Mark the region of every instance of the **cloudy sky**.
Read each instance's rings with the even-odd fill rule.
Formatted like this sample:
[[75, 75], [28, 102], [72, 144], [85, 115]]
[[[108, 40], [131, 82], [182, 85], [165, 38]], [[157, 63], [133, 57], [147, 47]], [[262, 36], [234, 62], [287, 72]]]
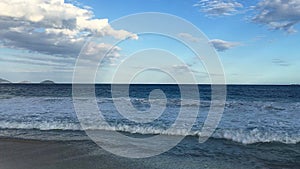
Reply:
[[[15, 82], [26, 80], [37, 82], [48, 79], [58, 82], [71, 82], [76, 59], [86, 41], [93, 36], [116, 39], [124, 42], [117, 46], [113, 46], [108, 43], [93, 44], [86, 59], [86, 65], [96, 63], [102, 50], [113, 49], [103, 62], [103, 70], [98, 71], [96, 82], [108, 82], [120, 61], [125, 58], [136, 50], [155, 47], [169, 50], [187, 62], [187, 66], [171, 64], [170, 69], [180, 75], [180, 72], [189, 70], [194, 73], [200, 83], [208, 83], [207, 74], [200, 64], [194, 63], [192, 54], [184, 48], [169, 39], [165, 39], [161, 37], [145, 35], [140, 36], [122, 26], [114, 27], [111, 22], [127, 15], [144, 12], [160, 12], [175, 15], [185, 19], [200, 29], [207, 37], [211, 46], [215, 48], [223, 65], [227, 83], [241, 84], [281, 84], [300, 83], [300, 53], [300, 0], [255, 0], [251, 1], [245, 0], [149, 0], [141, 2], [140, 0], [64, 0], [0, 0], [0, 77]], [[152, 76], [152, 82], [163, 83], [168, 81], [165, 76], [156, 72], [146, 72], [139, 80], [145, 83]], [[179, 32], [178, 37], [186, 38], [195, 43], [200, 40], [187, 32]], [[93, 48], [97, 48], [97, 56], [93, 52]], [[161, 55], [161, 62], [166, 62]], [[157, 24], [163, 21], [157, 20]]]

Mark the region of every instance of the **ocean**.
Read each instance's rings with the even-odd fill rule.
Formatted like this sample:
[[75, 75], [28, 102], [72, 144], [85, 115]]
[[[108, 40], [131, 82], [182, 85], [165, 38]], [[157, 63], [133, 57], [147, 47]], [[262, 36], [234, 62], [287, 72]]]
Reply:
[[[91, 130], [102, 130], [108, 132], [117, 132], [132, 137], [150, 137], [158, 135], [164, 135], [169, 137], [186, 136], [181, 142], [170, 150], [154, 157], [142, 159], [143, 164], [151, 164], [151, 168], [276, 168], [300, 168], [300, 86], [294, 85], [227, 85], [227, 99], [225, 105], [225, 109], [220, 122], [212, 136], [204, 143], [198, 143], [199, 133], [207, 116], [211, 101], [211, 85], [198, 85], [200, 98], [195, 100], [192, 99], [182, 102], [179, 85], [130, 85], [129, 92], [129, 97], [112, 98], [110, 84], [100, 84], [95, 86], [96, 99], [98, 106], [109, 126], [100, 124], [90, 118], [88, 122]], [[52, 141], [71, 143], [77, 146], [90, 147], [95, 145], [83, 130], [77, 118], [72, 100], [72, 85], [68, 84], [0, 84], [0, 137], [4, 139]], [[150, 103], [165, 107], [162, 115], [154, 121], [145, 123], [138, 123], [127, 119], [119, 113], [114, 104], [114, 99], [120, 102], [130, 102], [137, 110], [145, 111], [151, 108]], [[175, 121], [181, 107], [190, 108], [199, 107], [199, 112], [197, 118], [190, 131], [179, 128], [167, 131]], [[165, 106], [159, 98], [149, 101], [149, 93], [157, 88], [163, 91], [167, 99]], [[92, 155], [101, 154], [96, 148], [91, 148]], [[132, 160], [137, 163], [139, 159], [122, 160], [127, 161]], [[86, 85], [82, 85], [83, 90]]]

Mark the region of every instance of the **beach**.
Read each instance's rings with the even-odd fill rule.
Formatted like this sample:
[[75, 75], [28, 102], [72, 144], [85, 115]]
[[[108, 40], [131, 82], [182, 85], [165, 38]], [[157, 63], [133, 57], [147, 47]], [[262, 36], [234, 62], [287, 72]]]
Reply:
[[[0, 168], [3, 169], [57, 169], [65, 169], [69, 168], [76, 169], [87, 169], [91, 168], [100, 169], [130, 168], [134, 168], [138, 167], [138, 163], [134, 165], [127, 162], [123, 159], [117, 159], [111, 155], [105, 152], [96, 155], [90, 154], [92, 149], [85, 149], [86, 146], [81, 147], [79, 146], [86, 143], [59, 142], [47, 141], [26, 140], [4, 139], [0, 139], [0, 145], [1, 149], [0, 156], [1, 161]], [[93, 148], [97, 148], [96, 146]]]
[[[181, 169], [198, 169], [200, 168], [215, 169], [247, 168], [252, 169], [295, 169], [299, 168], [299, 149], [300, 145], [290, 145], [283, 148], [280, 144], [271, 146], [261, 145], [256, 145], [248, 146], [226, 142], [222, 140], [210, 140], [206, 143], [190, 149], [188, 145], [197, 140], [194, 138], [188, 138], [168, 152], [151, 158], [135, 159], [126, 158], [114, 155], [100, 148], [94, 143], [90, 141], [69, 142], [53, 141], [22, 140], [12, 139], [0, 139], [0, 157], [1, 161], [0, 166], [1, 169], [24, 169], [28, 168], [33, 169], [88, 169], [92, 168], [97, 169], [128, 169], [132, 168], [161, 169], [161, 168], [170, 169], [176, 168]], [[284, 154], [278, 152], [283, 150], [286, 149]]]

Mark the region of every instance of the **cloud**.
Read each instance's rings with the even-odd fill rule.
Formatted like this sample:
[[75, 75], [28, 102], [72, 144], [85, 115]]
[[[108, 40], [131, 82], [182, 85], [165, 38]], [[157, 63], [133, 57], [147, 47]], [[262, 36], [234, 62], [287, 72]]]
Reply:
[[259, 2], [255, 8], [256, 11], [258, 11], [254, 17], [251, 19], [255, 22], [260, 24], [267, 25], [270, 29], [277, 30], [283, 30], [289, 33], [297, 32], [294, 28], [294, 26], [300, 22], [300, 1], [298, 0], [261, 0], [263, 1]]
[[199, 72], [201, 71], [195, 69], [191, 66], [187, 64], [188, 65], [175, 65], [177, 64], [173, 65], [172, 64], [171, 71], [174, 71], [176, 73], [181, 73], [185, 72], [184, 73], [188, 72], [194, 74], [201, 74], [204, 72]]
[[230, 42], [219, 39], [213, 39], [211, 40], [210, 41], [210, 42], [214, 47], [216, 50], [221, 52], [241, 45], [240, 43], [236, 42]]
[[183, 39], [191, 42], [195, 42], [195, 43], [200, 41], [200, 38], [195, 37], [188, 33], [179, 33], [178, 36], [179, 37]]
[[277, 65], [280, 66], [286, 67], [292, 65], [287, 62], [283, 60], [279, 59], [274, 59], [273, 58], [272, 63]]
[[201, 0], [194, 4], [194, 6], [199, 7], [201, 12], [205, 13], [209, 16], [225, 16], [232, 15], [236, 14], [239, 8], [243, 8], [243, 6], [242, 4], [237, 2], [234, 0]]
[[46, 66], [66, 66], [66, 64], [62, 63], [56, 63], [48, 62], [36, 61], [32, 60], [22, 59], [16, 58], [18, 59], [13, 58], [15, 59], [5, 58], [6, 59], [0, 58], [0, 61], [3, 62], [8, 62], [15, 63], [24, 64], [29, 65], [27, 64], [31, 65]]
[[86, 38], [94, 35], [101, 36], [111, 36], [117, 39], [126, 39], [124, 38], [138, 39], [138, 36], [125, 30], [116, 30], [111, 27], [108, 22], [108, 19], [96, 19], [90, 8], [76, 6], [70, 3], [67, 3], [62, 0], [2, 0], [0, 3], [0, 43], [2, 46], [22, 49], [51, 55], [68, 56], [72, 57], [77, 56]]
[[81, 56], [85, 59], [89, 60], [98, 64], [99, 60], [103, 60], [101, 61], [109, 64], [113, 64], [117, 61], [118, 61], [121, 56], [122, 55], [118, 52], [122, 51], [120, 47], [109, 44], [101, 43], [91, 42], [83, 49], [85, 50], [81, 51]]
[[190, 71], [189, 69], [191, 69], [186, 65], [172, 65], [172, 69], [179, 71], [185, 71], [183, 72]]
[[[219, 39], [214, 39], [210, 40], [210, 42], [217, 51], [224, 51], [230, 49], [234, 47], [240, 46], [241, 44], [237, 42], [230, 42]], [[200, 38], [197, 38], [188, 33], [179, 33], [177, 36], [191, 42], [195, 42], [196, 43], [200, 41]]]

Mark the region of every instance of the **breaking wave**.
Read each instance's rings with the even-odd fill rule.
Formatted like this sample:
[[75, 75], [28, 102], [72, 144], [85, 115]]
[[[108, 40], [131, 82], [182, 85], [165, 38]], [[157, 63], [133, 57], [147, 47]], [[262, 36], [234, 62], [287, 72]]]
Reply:
[[[287, 144], [296, 144], [300, 142], [300, 138], [299, 133], [289, 134], [281, 132], [264, 131], [257, 128], [252, 129], [217, 129], [212, 137], [214, 138], [230, 140], [236, 142], [244, 144], [267, 143], [273, 142], [277, 142]], [[133, 134], [152, 135], [158, 135], [158, 134], [174, 136], [193, 136], [197, 137], [201, 134], [199, 130], [195, 130], [189, 131], [183, 128], [181, 129], [167, 130], [159, 127], [149, 126], [136, 126], [120, 124], [115, 126], [105, 125], [95, 125], [85, 129], [88, 130], [96, 130], [113, 131], [124, 132]], [[47, 123], [26, 123], [4, 122], [0, 122], [1, 130], [11, 129], [18, 130], [26, 130], [26, 132], [30, 132], [30, 130], [40, 130], [41, 132], [45, 132], [53, 130], [74, 132], [77, 131], [83, 131], [79, 123], [59, 123], [55, 122]], [[73, 137], [70, 134], [69, 137]]]

